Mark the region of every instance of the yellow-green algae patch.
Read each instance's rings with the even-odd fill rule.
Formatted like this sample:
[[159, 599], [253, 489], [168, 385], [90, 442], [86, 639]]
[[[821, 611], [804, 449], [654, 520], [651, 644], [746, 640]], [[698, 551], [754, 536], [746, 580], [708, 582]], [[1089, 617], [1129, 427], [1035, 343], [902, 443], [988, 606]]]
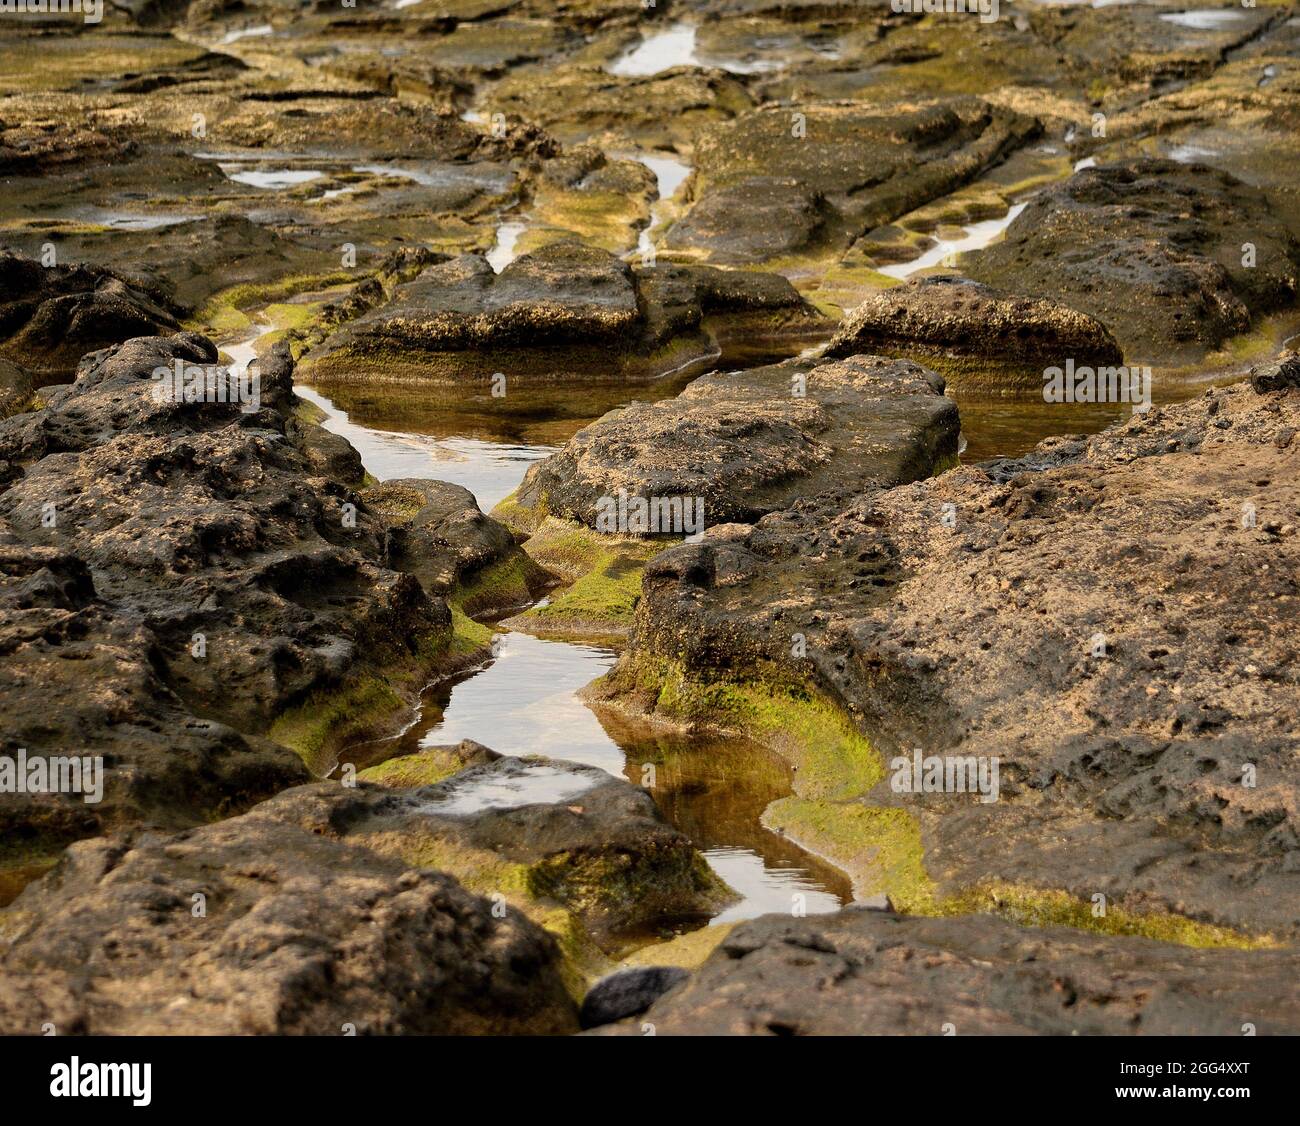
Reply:
[[449, 597], [449, 601], [468, 616], [525, 606], [534, 600], [535, 592], [546, 586], [549, 580], [547, 572], [524, 552], [519, 551], [494, 562], [474, 573], [456, 587]]
[[250, 329], [252, 322], [245, 310], [270, 303], [302, 293], [356, 281], [356, 274], [343, 272], [314, 275], [293, 275], [266, 283], [248, 283], [234, 286], [213, 294], [186, 324], [186, 327], [218, 336], [227, 336]]
[[434, 747], [417, 753], [398, 756], [358, 772], [358, 779], [394, 788], [418, 787], [436, 784], [465, 769], [465, 764], [447, 748]]
[[673, 966], [691, 970], [698, 968], [738, 924], [732, 923], [707, 926], [678, 935], [671, 939], [642, 947], [625, 956], [619, 963], [619, 969], [641, 966]]
[[[690, 677], [679, 662], [641, 658], [637, 661], [631, 675], [636, 690], [657, 690], [654, 712], [683, 723], [743, 734], [780, 752], [796, 768], [795, 791], [810, 800], [845, 801], [865, 794], [886, 775], [881, 757], [848, 718], [829, 698], [811, 686], [774, 674], [769, 679], [739, 680], [728, 678], [706, 680]], [[605, 679], [613, 683], [627, 674], [620, 667]]]
[[453, 609], [451, 630], [418, 638], [415, 654], [387, 664], [384, 673], [363, 673], [348, 680], [339, 688], [317, 692], [279, 716], [267, 733], [270, 738], [297, 752], [311, 771], [321, 775], [332, 769], [337, 752], [346, 745], [383, 733], [412, 708], [415, 697], [434, 677], [454, 670], [473, 658], [486, 655], [492, 632]]
[[537, 506], [531, 507], [521, 504], [518, 499], [518, 490], [515, 490], [497, 504], [489, 514], [518, 535], [532, 535], [547, 518], [548, 514], [544, 496]]
[[1173, 912], [1136, 912], [1112, 905], [1103, 917], [1094, 916], [1091, 903], [1063, 891], [1002, 883], [984, 883], [942, 896], [926, 869], [919, 820], [905, 809], [868, 804], [867, 794], [885, 775], [884, 761], [846, 714], [828, 697], [815, 688], [763, 667], [754, 679], [690, 677], [679, 662], [642, 655], [622, 663], [594, 685], [592, 694], [606, 702], [641, 701], [651, 715], [694, 728], [708, 728], [743, 735], [779, 751], [793, 765], [793, 795], [773, 802], [764, 812], [763, 825], [840, 868], [851, 878], [857, 898], [884, 892], [901, 912], [926, 915], [999, 914], [1021, 925], [1060, 925], [1102, 934], [1135, 935], [1191, 946], [1271, 947], [1278, 943], [1271, 935], [1250, 936], [1226, 927], [1199, 922]]
[[1046, 890], [1022, 885], [999, 882], [988, 882], [972, 887], [945, 899], [941, 905], [941, 914], [994, 913], [1025, 926], [1066, 926], [1105, 934], [1138, 936], [1192, 947], [1275, 948], [1282, 944], [1272, 935], [1250, 936], [1226, 927], [1200, 922], [1175, 913], [1146, 913], [1129, 911], [1109, 903], [1103, 916], [1094, 914], [1092, 903], [1059, 890]]
[[[547, 603], [532, 608], [510, 621], [510, 626], [529, 632], [620, 634], [630, 628], [641, 591], [642, 570], [646, 562], [675, 541], [602, 535], [577, 522], [545, 517], [524, 545], [525, 553], [548, 571], [573, 581]], [[520, 507], [509, 498], [493, 510], [498, 519], [502, 518], [502, 505]]]

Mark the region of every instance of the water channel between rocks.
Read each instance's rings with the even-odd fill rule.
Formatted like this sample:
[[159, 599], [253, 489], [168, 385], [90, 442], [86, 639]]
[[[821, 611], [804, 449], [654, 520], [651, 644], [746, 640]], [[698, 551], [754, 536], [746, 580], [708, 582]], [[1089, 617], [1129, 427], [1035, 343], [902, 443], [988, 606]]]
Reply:
[[[613, 667], [616, 650], [588, 641], [543, 640], [496, 625], [492, 655], [481, 667], [426, 689], [416, 721], [397, 737], [352, 748], [345, 758], [365, 766], [424, 748], [471, 739], [509, 756], [539, 756], [587, 764], [642, 786], [647, 765], [655, 766], [650, 788], [663, 815], [694, 841], [716, 873], [742, 897], [710, 921], [716, 925], [800, 906], [809, 913], [832, 912], [853, 896], [844, 874], [762, 826], [765, 807], [790, 793], [790, 769], [775, 753], [746, 740], [667, 731], [611, 713], [598, 715], [579, 698], [578, 691]], [[688, 378], [630, 389], [589, 389], [567, 399], [554, 390], [512, 419], [499, 405], [429, 403], [419, 395], [297, 385], [296, 394], [323, 412], [322, 426], [353, 444], [375, 479], [426, 478], [447, 481], [469, 488], [485, 513], [516, 489], [530, 464], [550, 455], [586, 423], [629, 398], [652, 399], [677, 394]], [[1057, 406], [1034, 399], [964, 395], [950, 389], [962, 409], [966, 461], [1021, 454], [1050, 433], [1099, 430], [1119, 416], [1114, 406], [1076, 408], [1066, 420]], [[490, 795], [495, 803], [552, 802], [555, 780], [547, 771], [531, 771], [508, 792]], [[251, 333], [222, 347], [234, 365], [253, 361], [258, 340], [273, 328], [259, 320]], [[943, 245], [942, 255], [995, 238], [1014, 215], [969, 229], [961, 245]], [[687, 169], [667, 161], [655, 174], [680, 182]], [[929, 264], [925, 261], [900, 268], [903, 275]], [[675, 928], [674, 920], [664, 920], [664, 938]]]
[[[775, 912], [789, 913], [797, 903], [809, 913], [832, 912], [852, 898], [849, 881], [839, 872], [761, 825], [761, 815], [769, 803], [790, 793], [789, 768], [775, 753], [746, 740], [670, 732], [612, 714], [598, 715], [578, 698], [578, 691], [612, 667], [617, 655], [612, 648], [588, 643], [541, 639], [497, 626], [492, 658], [484, 666], [425, 690], [417, 721], [399, 736], [355, 749], [355, 757], [368, 763], [470, 738], [508, 756], [535, 755], [587, 764], [641, 786], [646, 766], [654, 765], [652, 792], [663, 815], [693, 840], [713, 870], [742, 897], [711, 920], [715, 925]], [[323, 427], [350, 440], [368, 472], [379, 480], [420, 477], [449, 481], [470, 489], [485, 512], [515, 489], [530, 463], [551, 454], [556, 446], [449, 433], [456, 425], [434, 424], [435, 434], [367, 426], [357, 421], [319, 389], [299, 385], [297, 395], [324, 411]], [[512, 793], [513, 805], [552, 801], [553, 778], [540, 771]], [[253, 360], [256, 341], [271, 328], [260, 323], [252, 334], [222, 348], [236, 366]], [[570, 420], [564, 430], [575, 432], [585, 420]], [[384, 426], [399, 425], [387, 412]], [[665, 938], [673, 921], [665, 920]]]

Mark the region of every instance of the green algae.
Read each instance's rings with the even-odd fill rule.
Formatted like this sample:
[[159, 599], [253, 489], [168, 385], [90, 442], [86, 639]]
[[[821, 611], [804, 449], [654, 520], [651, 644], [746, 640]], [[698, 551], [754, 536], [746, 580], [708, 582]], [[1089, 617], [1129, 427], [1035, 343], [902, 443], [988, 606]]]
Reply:
[[491, 630], [472, 621], [453, 607], [451, 630], [427, 635], [417, 640], [417, 653], [385, 665], [383, 674], [368, 672], [354, 676], [337, 688], [318, 691], [297, 705], [281, 712], [267, 733], [270, 738], [295, 751], [315, 774], [324, 774], [333, 768], [337, 752], [343, 747], [384, 732], [411, 709], [414, 698], [437, 674], [444, 674], [474, 658], [485, 655], [491, 641]]
[[1139, 912], [1126, 910], [1122, 906], [1108, 905], [1104, 915], [1095, 915], [1092, 903], [1063, 891], [1043, 889], [1001, 882], [989, 882], [972, 887], [944, 900], [939, 913], [951, 915], [979, 912], [998, 914], [1024, 926], [1066, 926], [1102, 934], [1138, 936], [1193, 947], [1254, 949], [1279, 947], [1280, 943], [1271, 935], [1250, 936], [1226, 927], [1202, 922], [1171, 912]]
[[533, 600], [536, 592], [550, 583], [548, 573], [523, 551], [513, 551], [505, 558], [494, 562], [465, 578], [448, 596], [449, 601], [467, 616], [498, 612], [525, 606]]
[[619, 969], [643, 966], [670, 966], [693, 970], [699, 967], [733, 930], [738, 924], [733, 923], [707, 926], [676, 936], [666, 941], [653, 943], [640, 948], [625, 956], [619, 963]]
[[356, 274], [347, 272], [334, 272], [323, 274], [296, 274], [265, 283], [246, 283], [230, 287], [211, 296], [187, 322], [185, 327], [217, 336], [229, 336], [253, 327], [247, 310], [270, 304], [301, 293], [320, 290], [356, 280]]
[[739, 734], [777, 750], [793, 765], [793, 795], [769, 804], [762, 823], [847, 873], [858, 898], [884, 892], [900, 912], [927, 915], [998, 914], [1024, 926], [1060, 925], [1099, 934], [1134, 935], [1188, 946], [1271, 947], [1278, 943], [1271, 935], [1254, 936], [1168, 911], [1137, 912], [1114, 904], [1103, 917], [1094, 916], [1091, 903], [1062, 890], [992, 882], [942, 894], [926, 867], [919, 819], [906, 809], [871, 804], [868, 794], [885, 776], [884, 760], [835, 702], [814, 688], [767, 668], [751, 679], [691, 677], [679, 662], [641, 655], [623, 662], [597, 684], [608, 699], [627, 698], [650, 700], [651, 714], [693, 728], [711, 728]]
[[417, 753], [398, 756], [358, 772], [357, 779], [395, 788], [403, 788], [433, 785], [465, 769], [464, 763], [447, 749], [437, 747]]
[[[675, 541], [602, 535], [576, 522], [546, 516], [523, 546], [530, 558], [549, 571], [573, 581], [544, 605], [535, 606], [510, 621], [512, 626], [529, 632], [586, 633], [619, 634], [630, 628], [641, 593], [642, 572], [646, 562]], [[496, 517], [516, 518], [523, 512], [513, 494], [494, 509]]]

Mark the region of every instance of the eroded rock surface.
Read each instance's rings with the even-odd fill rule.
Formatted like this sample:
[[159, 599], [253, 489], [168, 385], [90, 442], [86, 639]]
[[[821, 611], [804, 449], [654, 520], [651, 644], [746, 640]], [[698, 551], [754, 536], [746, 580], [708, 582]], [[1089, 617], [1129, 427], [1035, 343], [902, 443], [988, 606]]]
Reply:
[[517, 912], [466, 892], [454, 879], [255, 813], [171, 836], [116, 836], [73, 844], [56, 870], [31, 887], [0, 917], [0, 1028], [6, 1034], [37, 1034], [48, 1021], [60, 1035], [341, 1034], [554, 1034], [576, 1030], [576, 1009], [561, 980], [556, 941]]
[[394, 566], [416, 575], [427, 594], [449, 595], [459, 586], [478, 583], [482, 588], [474, 593], [466, 609], [477, 613], [517, 608], [541, 595], [553, 581], [519, 548], [509, 529], [482, 513], [472, 493], [460, 485], [422, 479], [394, 479], [371, 487], [362, 494], [366, 504], [389, 520], [389, 555]]
[[[1300, 510], [1295, 468], [1300, 400], [1293, 389], [1261, 395], [1243, 385], [1151, 412], [1095, 437], [1052, 439], [1023, 461], [963, 467], [934, 479], [868, 495], [803, 499], [750, 525], [663, 552], [647, 567], [629, 664], [646, 657], [679, 663], [694, 675], [746, 677], [765, 666], [812, 680], [855, 715], [885, 759], [914, 750], [1001, 760], [1001, 796], [989, 804], [958, 795], [894, 793], [886, 770], [866, 804], [904, 810], [920, 819], [926, 868], [943, 894], [990, 881], [1064, 890], [1086, 902], [1098, 892], [1136, 912], [1168, 911], [1257, 934], [1297, 933], [1296, 724], [1300, 706], [1291, 623], [1296, 612]], [[792, 660], [794, 635], [807, 637], [807, 660]]]
[[646, 381], [720, 355], [706, 318], [717, 318], [722, 337], [745, 336], [746, 346], [787, 355], [831, 327], [783, 278], [678, 266], [636, 270], [609, 252], [564, 239], [514, 260], [497, 274], [482, 255], [468, 255], [426, 268], [413, 281], [397, 286], [391, 301], [359, 316], [307, 357], [305, 367], [317, 379], [352, 381], [489, 384], [494, 377], [515, 378], [542, 380]]
[[1007, 371], [1018, 373], [1032, 389], [1038, 385], [1045, 366], [1062, 365], [1070, 358], [1080, 365], [1123, 364], [1122, 352], [1108, 330], [1094, 318], [1054, 301], [1000, 293], [962, 278], [941, 276], [918, 279], [885, 291], [863, 302], [842, 322], [826, 351], [828, 356], [841, 357], [864, 353], [893, 353], [901, 351], [935, 363], [945, 374], [960, 380], [964, 374], [986, 381], [995, 370], [1003, 373], [998, 389], [1008, 389]]
[[46, 382], [59, 382], [71, 376], [84, 354], [134, 337], [178, 330], [179, 326], [165, 299], [140, 291], [112, 273], [81, 265], [48, 267], [33, 259], [11, 253], [0, 253], [0, 356], [25, 367]]
[[1263, 1034], [1294, 1034], [1300, 1027], [1300, 1006], [1289, 984], [1299, 968], [1296, 951], [1195, 950], [1141, 938], [1098, 936], [1064, 928], [1022, 928], [994, 917], [936, 918], [904, 917], [881, 911], [848, 911], [796, 920], [771, 915], [735, 928], [697, 972], [631, 1021], [601, 1029], [602, 1034], [640, 1035], [644, 1024], [652, 1025], [656, 1035], [940, 1035], [951, 1024], [957, 1035], [1238, 1035], [1247, 1023]]
[[640, 498], [703, 498], [705, 521], [710, 525], [754, 519], [790, 504], [797, 496], [813, 496], [828, 489], [894, 485], [928, 475], [956, 454], [958, 423], [956, 406], [943, 396], [943, 380], [917, 363], [858, 356], [836, 362], [797, 361], [739, 372], [716, 373], [696, 379], [676, 399], [634, 404], [612, 412], [579, 432], [562, 451], [530, 468], [517, 495], [518, 504], [597, 527], [601, 498], [616, 498], [621, 490]]
[[[53, 394], [46, 409], [0, 422], [0, 519], [7, 677], [0, 699], [6, 753], [23, 747], [30, 757], [102, 753], [108, 778], [101, 804], [66, 794], [5, 794], [1, 803], [7, 835], [59, 840], [134, 819], [173, 825], [234, 810], [308, 776], [297, 756], [272, 738], [314, 757], [347, 729], [358, 730], [403, 707], [402, 693], [420, 689], [447, 654], [452, 622], [446, 602], [423, 591], [417, 578], [390, 565], [387, 525], [345, 486], [317, 474], [299, 444], [287, 351], [275, 351], [262, 366], [258, 400], [247, 403], [178, 401], [154, 372], [180, 364], [224, 374], [210, 341], [192, 334], [143, 338], [86, 357], [74, 384]], [[338, 714], [315, 707], [320, 695], [354, 692], [352, 704]]]
[[1111, 331], [1130, 359], [1173, 363], [1198, 359], [1230, 336], [1247, 331], [1255, 317], [1292, 302], [1300, 284], [1300, 241], [1272, 211], [1267, 198], [1227, 173], [1201, 165], [1146, 158], [1130, 163], [1088, 168], [1035, 196], [1008, 229], [1004, 240], [983, 251], [967, 268], [973, 278], [1000, 287], [1054, 298], [1098, 319]]

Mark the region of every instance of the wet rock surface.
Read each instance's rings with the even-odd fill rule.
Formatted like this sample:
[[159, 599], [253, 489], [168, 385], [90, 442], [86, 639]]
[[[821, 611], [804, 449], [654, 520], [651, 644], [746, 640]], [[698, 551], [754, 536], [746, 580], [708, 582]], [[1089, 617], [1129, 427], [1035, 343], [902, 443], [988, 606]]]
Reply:
[[1063, 365], [1068, 357], [1081, 365], [1122, 364], [1124, 358], [1112, 335], [1098, 320], [1054, 301], [1000, 293], [965, 279], [942, 276], [915, 280], [863, 301], [840, 325], [825, 354], [836, 357], [896, 350], [930, 359], [960, 378], [963, 359], [973, 358], [983, 362], [973, 366], [986, 378], [1002, 376], [998, 386], [1008, 386], [1002, 366], [1018, 369], [1032, 387], [1039, 383], [1044, 365]]
[[977, 99], [955, 99], [949, 103], [885, 111], [854, 105], [816, 106], [795, 121], [789, 109], [762, 109], [706, 131], [696, 145], [697, 175], [693, 205], [669, 233], [667, 246], [718, 262], [736, 264], [759, 263], [786, 256], [844, 251], [855, 238], [967, 182], [1035, 131], [1035, 122], [998, 110]]
[[960, 919], [905, 917], [882, 911], [846, 911], [797, 921], [773, 916], [745, 924], [729, 934], [696, 974], [631, 1021], [601, 1030], [603, 1034], [641, 1035], [642, 1025], [652, 1025], [656, 1035], [941, 1035], [952, 1025], [955, 1035], [1240, 1035], [1243, 1025], [1258, 1025], [1260, 1033], [1290, 1034], [1300, 1026], [1294, 992], [1279, 1000], [1272, 991], [1297, 972], [1295, 951], [1195, 950], [1145, 939], [1098, 936], [1064, 928], [1023, 928], [986, 915]]

